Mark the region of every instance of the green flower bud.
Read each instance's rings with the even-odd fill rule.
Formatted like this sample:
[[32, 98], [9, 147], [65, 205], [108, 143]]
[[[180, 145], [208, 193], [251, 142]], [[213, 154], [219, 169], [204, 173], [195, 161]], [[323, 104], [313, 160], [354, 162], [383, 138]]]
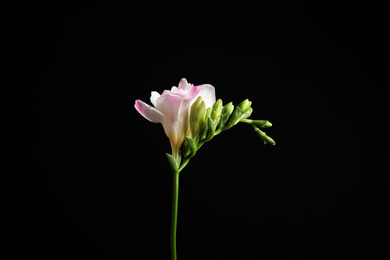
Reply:
[[274, 145], [276, 144], [274, 140], [270, 137], [266, 135], [266, 133], [262, 131], [258, 128], [256, 126], [252, 125], [253, 128], [261, 139], [263, 139], [264, 143], [265, 144], [269, 143], [268, 144]]
[[231, 102], [223, 106], [221, 117], [221, 120], [220, 125], [223, 126], [225, 125], [228, 120], [230, 116], [233, 112], [234, 108], [234, 106], [232, 102]]
[[220, 116], [221, 118], [222, 108], [222, 100], [220, 99], [218, 99], [214, 104], [212, 108], [210, 117], [214, 122], [218, 121], [219, 123]]
[[252, 102], [247, 99], [243, 101], [239, 104], [240, 110], [241, 108], [241, 113], [243, 113], [243, 114], [249, 110], [251, 106]]
[[223, 105], [222, 114], [227, 114], [231, 115], [232, 111], [233, 113], [234, 107], [234, 106], [232, 102], [229, 103], [224, 106]]
[[237, 106], [233, 113], [229, 122], [227, 126], [228, 129], [244, 119], [248, 118], [251, 114], [253, 110], [251, 107], [251, 100], [250, 102], [247, 98], [246, 100], [242, 101], [239, 106]]
[[192, 137], [193, 137], [197, 136], [202, 129], [206, 121], [206, 116], [207, 112], [205, 103], [202, 99], [201, 97], [198, 97], [196, 101], [192, 104], [190, 112], [190, 125], [191, 133]]
[[263, 137], [264, 143], [264, 144], [269, 143], [267, 144], [274, 145], [276, 144], [274, 140], [270, 137], [266, 135]]

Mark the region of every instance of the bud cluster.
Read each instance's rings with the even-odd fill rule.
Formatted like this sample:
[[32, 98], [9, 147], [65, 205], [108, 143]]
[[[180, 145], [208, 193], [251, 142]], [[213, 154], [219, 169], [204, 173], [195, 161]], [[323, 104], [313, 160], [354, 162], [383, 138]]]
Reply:
[[180, 172], [184, 168], [200, 147], [205, 143], [209, 141], [215, 136], [224, 131], [229, 129], [238, 123], [241, 122], [250, 124], [261, 139], [266, 143], [273, 145], [275, 145], [275, 141], [258, 128], [267, 128], [273, 125], [267, 120], [252, 120], [247, 118], [252, 114], [253, 110], [251, 106], [252, 102], [247, 99], [243, 101], [235, 108], [232, 102], [223, 105], [222, 99], [217, 100], [211, 108], [206, 109], [205, 103], [200, 96], [191, 106], [189, 119], [190, 129], [182, 146], [182, 150], [181, 154], [183, 158], [179, 161], [177, 166]]

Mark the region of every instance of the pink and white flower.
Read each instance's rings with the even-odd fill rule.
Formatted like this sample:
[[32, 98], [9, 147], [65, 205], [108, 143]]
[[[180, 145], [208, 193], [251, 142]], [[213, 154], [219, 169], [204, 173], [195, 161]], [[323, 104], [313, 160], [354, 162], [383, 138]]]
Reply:
[[135, 107], [138, 112], [148, 120], [155, 123], [162, 123], [165, 132], [169, 139], [172, 149], [172, 157], [177, 158], [179, 150], [189, 129], [189, 116], [192, 103], [200, 96], [201, 96], [205, 103], [207, 108], [212, 107], [216, 100], [215, 97], [215, 90], [213, 86], [209, 84], [205, 84], [198, 86], [194, 86], [193, 84], [189, 84], [185, 78], [181, 79], [178, 87], [172, 87], [171, 90], [165, 90], [161, 95], [155, 91], [152, 90], [150, 100], [153, 105], [153, 107], [140, 100], [135, 100]]

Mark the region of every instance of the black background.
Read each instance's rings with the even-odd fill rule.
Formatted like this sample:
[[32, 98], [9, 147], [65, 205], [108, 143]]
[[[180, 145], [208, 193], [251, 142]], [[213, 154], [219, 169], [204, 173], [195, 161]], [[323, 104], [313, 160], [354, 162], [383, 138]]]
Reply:
[[303, 3], [246, 5], [226, 4], [217, 7], [196, 2], [186, 5], [161, 6], [102, 2], [79, 4], [25, 1], [1, 7], [1, 80], [3, 169], [1, 173], [1, 234], [2, 240], [0, 254], [9, 255], [6, 259], [34, 256], [44, 259], [169, 259], [169, 242], [171, 203], [171, 175], [165, 153], [171, 150], [161, 125], [149, 123], [134, 110], [134, 101], [139, 98], [149, 103], [150, 91], [162, 91], [176, 85], [183, 76], [196, 85], [206, 83], [215, 85], [217, 98], [237, 104], [248, 97], [253, 103], [253, 119], [269, 119], [274, 125], [265, 131], [276, 140], [276, 147], [264, 145], [249, 126], [238, 125], [216, 137], [202, 148], [181, 174], [178, 229], [178, 259], [323, 259], [360, 256], [371, 259], [389, 256], [388, 245], [389, 232], [387, 158], [385, 125], [388, 80], [387, 19], [384, 6], [351, 4]]

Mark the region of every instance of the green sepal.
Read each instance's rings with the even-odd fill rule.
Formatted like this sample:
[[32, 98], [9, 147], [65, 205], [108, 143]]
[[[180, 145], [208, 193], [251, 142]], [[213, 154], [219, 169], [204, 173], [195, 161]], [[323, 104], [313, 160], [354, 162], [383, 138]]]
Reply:
[[206, 138], [207, 137], [208, 127], [208, 121], [207, 119], [200, 134], [200, 139], [202, 140]]
[[234, 106], [231, 102], [223, 106], [221, 117], [219, 124], [219, 126], [220, 128], [225, 126], [225, 125], [228, 121], [229, 118], [233, 111], [234, 107]]
[[244, 113], [243, 113], [239, 119], [239, 120], [248, 118], [251, 114], [252, 114], [253, 110], [251, 107]]
[[239, 120], [242, 115], [241, 108], [237, 106], [234, 111], [227, 126], [229, 128], [233, 126], [238, 123]]
[[172, 172], [177, 173], [179, 170], [179, 164], [175, 158], [170, 154], [166, 153], [166, 155], [168, 159]]
[[186, 136], [185, 138], [188, 145], [190, 148], [192, 156], [193, 155], [195, 154], [197, 150], [197, 146], [196, 142], [193, 138]]
[[191, 148], [189, 146], [187, 141], [184, 141], [182, 147], [183, 153], [183, 157], [187, 157], [191, 152]]
[[245, 119], [249, 117], [253, 111], [254, 110], [250, 107], [246, 109], [248, 110], [244, 113], [242, 113], [242, 111], [240, 107], [236, 107], [227, 126], [227, 128], [230, 128], [238, 123], [240, 120]]
[[[207, 119], [200, 134], [200, 140], [202, 140], [206, 138], [207, 137], [208, 129], [208, 121]], [[209, 118], [212, 110], [213, 109], [209, 108], [207, 110], [206, 118]]]
[[207, 121], [208, 127], [208, 135], [206, 141], [207, 141], [211, 140], [214, 136], [215, 134], [215, 130], [217, 126], [217, 123], [215, 122], [209, 117]]
[[212, 132], [210, 133], [214, 133], [217, 126], [219, 122], [218, 119], [216, 122], [214, 121], [209, 117], [208, 119], [209, 127], [209, 133]]

